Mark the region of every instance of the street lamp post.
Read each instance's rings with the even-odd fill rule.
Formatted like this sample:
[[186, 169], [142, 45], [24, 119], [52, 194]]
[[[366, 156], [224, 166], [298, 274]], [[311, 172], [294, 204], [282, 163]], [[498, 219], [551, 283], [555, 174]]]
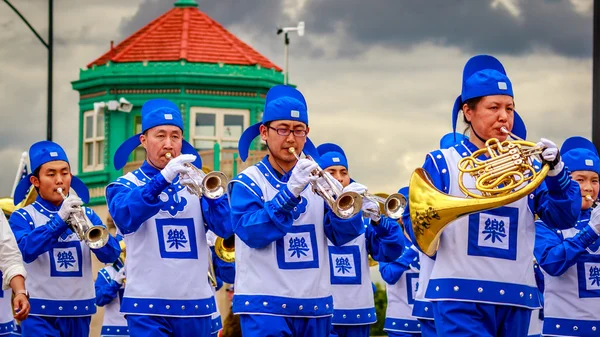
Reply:
[[596, 1], [594, 1], [593, 6], [593, 68], [592, 73], [593, 73], [592, 96], [592, 140], [596, 147], [596, 148], [600, 149], [600, 4]]
[[47, 48], [48, 52], [47, 67], [48, 67], [47, 78], [47, 134], [46, 138], [50, 141], [52, 140], [52, 115], [53, 99], [52, 101], [53, 91], [53, 0], [48, 0], [48, 42], [44, 41], [44, 40], [26, 19], [8, 0], [3, 0], [22, 20], [42, 44]]
[[290, 40], [289, 39], [289, 32], [293, 31], [297, 31], [299, 36], [303, 36], [305, 31], [305, 25], [304, 21], [300, 21], [297, 27], [290, 27], [278, 28], [277, 33], [279, 35], [284, 32], [284, 84], [288, 84], [289, 80], [288, 67], [289, 45]]

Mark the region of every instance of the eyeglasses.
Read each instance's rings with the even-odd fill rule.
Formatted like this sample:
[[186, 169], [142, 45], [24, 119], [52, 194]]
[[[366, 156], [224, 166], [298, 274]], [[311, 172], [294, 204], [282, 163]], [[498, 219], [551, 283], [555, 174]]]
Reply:
[[297, 129], [293, 130], [284, 128], [274, 128], [270, 126], [267, 127], [270, 129], [272, 129], [276, 131], [278, 135], [283, 136], [289, 136], [293, 131], [294, 136], [297, 137], [306, 137], [307, 134], [307, 130]]

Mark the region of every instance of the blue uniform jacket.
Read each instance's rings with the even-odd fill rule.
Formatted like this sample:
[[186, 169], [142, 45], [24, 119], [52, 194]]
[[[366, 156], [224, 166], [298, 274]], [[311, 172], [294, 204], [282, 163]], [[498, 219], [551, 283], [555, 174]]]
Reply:
[[[292, 227], [293, 223], [292, 210], [297, 206], [301, 199], [294, 196], [286, 186], [282, 187], [277, 195], [270, 201], [264, 201], [242, 185], [233, 183], [231, 189], [231, 220], [235, 234], [251, 248], [262, 248], [279, 239], [284, 237]], [[324, 224], [325, 235], [335, 246], [340, 246], [350, 241], [365, 231], [361, 213], [349, 219], [341, 219], [332, 212], [324, 201], [325, 205]], [[291, 175], [291, 171], [277, 178], [283, 182], [287, 182]], [[273, 172], [277, 172], [270, 164], [266, 156], [262, 161]]]
[[[45, 225], [35, 227], [18, 212], [14, 212], [9, 219], [9, 223], [17, 241], [23, 257], [23, 260], [27, 263], [31, 263], [39, 256], [51, 250], [58, 242], [58, 238], [62, 236], [66, 237], [73, 233], [68, 224], [57, 216], [53, 216]], [[111, 263], [117, 260], [121, 251], [118, 241], [114, 237], [110, 236], [107, 244], [101, 248], [91, 250], [102, 263]], [[61, 206], [55, 206], [38, 195], [36, 202], [52, 212], [57, 212]], [[86, 214], [93, 225], [106, 227], [96, 213], [92, 210], [88, 208], [90, 212]]]
[[[163, 203], [159, 197], [162, 191], [171, 185], [160, 172], [145, 161], [141, 168], [150, 179], [145, 185], [140, 186], [126, 187], [119, 184], [112, 184], [107, 187], [106, 192], [107, 203], [116, 225], [123, 234], [128, 234], [137, 231], [144, 222], [158, 213], [163, 205]], [[220, 237], [227, 238], [232, 235], [231, 225], [227, 195], [217, 199], [211, 199], [203, 197], [197, 200], [201, 203], [203, 219], [208, 228]]]

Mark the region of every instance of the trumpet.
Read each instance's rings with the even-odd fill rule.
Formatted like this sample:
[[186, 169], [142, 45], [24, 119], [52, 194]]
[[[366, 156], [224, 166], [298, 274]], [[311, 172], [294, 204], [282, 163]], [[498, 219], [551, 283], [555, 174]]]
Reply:
[[235, 234], [230, 237], [226, 239], [221, 237], [217, 237], [214, 246], [217, 257], [227, 263], [231, 263], [235, 262]]
[[[85, 214], [83, 208], [79, 207], [78, 211], [70, 214], [69, 218], [65, 221], [77, 235], [80, 241], [84, 241], [89, 248], [96, 249], [104, 247], [108, 242], [110, 235], [108, 229], [103, 226], [94, 226]], [[58, 188], [57, 191], [62, 197], [64, 201], [68, 197], [63, 192], [63, 188]]]
[[[205, 196], [210, 199], [217, 199], [224, 195], [227, 191], [228, 178], [224, 173], [217, 171], [206, 173], [192, 164], [186, 163], [184, 165], [192, 170], [192, 174], [180, 174], [180, 180], [187, 176], [191, 181], [190, 183], [182, 184], [187, 188], [189, 192], [199, 197]], [[164, 155], [169, 161], [172, 157], [172, 154], [168, 152]]]
[[367, 210], [363, 211], [363, 214], [370, 215], [384, 215], [394, 220], [397, 220], [401, 218], [403, 214], [407, 204], [407, 200], [403, 195], [399, 193], [395, 193], [390, 195], [386, 198], [380, 196], [367, 193], [363, 193], [365, 194], [361, 194], [362, 197], [369, 200], [382, 205], [383, 205], [384, 210], [382, 214], [380, 210]]
[[600, 199], [596, 199], [594, 200], [589, 194], [585, 196], [585, 198], [587, 201], [591, 201], [593, 202], [590, 208], [593, 209], [597, 207], [600, 203]]
[[[319, 184], [315, 181], [311, 181], [311, 185], [314, 192], [324, 199], [335, 214], [342, 219], [347, 219], [353, 217], [361, 211], [362, 203], [362, 198], [357, 192], [347, 192], [343, 193], [331, 176], [321, 168], [317, 167], [311, 174], [313, 176], [322, 177], [330, 188], [329, 190]], [[297, 160], [301, 160], [293, 147], [290, 147], [287, 151], [295, 156]], [[308, 159], [313, 160], [312, 158], [308, 157]]]

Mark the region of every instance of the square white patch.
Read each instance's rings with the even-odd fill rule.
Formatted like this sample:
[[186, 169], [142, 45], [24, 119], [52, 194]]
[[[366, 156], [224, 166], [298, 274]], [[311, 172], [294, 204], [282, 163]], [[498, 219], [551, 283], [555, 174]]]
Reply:
[[482, 246], [509, 250], [510, 219], [509, 217], [505, 217], [493, 215], [492, 214], [480, 213], [479, 224], [478, 246]]
[[295, 118], [299, 118], [300, 116], [300, 112], [297, 110], [291, 110], [291, 117]]
[[51, 152], [49, 153], [50, 157], [58, 157], [58, 153], [56, 152]]
[[585, 161], [585, 165], [591, 167], [593, 166], [593, 160], [591, 159], [586, 159]]
[[584, 263], [586, 283], [586, 290], [600, 290], [600, 263]]
[[164, 114], [164, 119], [167, 120], [172, 120], [173, 118], [172, 114]]
[[331, 254], [331, 261], [333, 265], [333, 273], [335, 277], [356, 277], [356, 270], [354, 258], [354, 254]]
[[303, 262], [312, 262], [314, 259], [313, 255], [311, 237], [309, 232], [303, 232], [301, 233], [290, 233], [284, 237], [284, 254], [286, 263]]
[[77, 249], [74, 247], [68, 247], [66, 248], [54, 248], [53, 250], [55, 266], [55, 270], [59, 272], [79, 272], [79, 257], [77, 253]]
[[336, 157], [333, 157], [332, 160], [333, 162], [338, 163], [340, 162], [340, 158]]
[[501, 90], [507, 90], [507, 83], [505, 82], [498, 82], [498, 88]]
[[162, 226], [164, 243], [166, 252], [191, 252], [190, 239], [188, 233], [188, 227], [184, 226], [168, 225]]

